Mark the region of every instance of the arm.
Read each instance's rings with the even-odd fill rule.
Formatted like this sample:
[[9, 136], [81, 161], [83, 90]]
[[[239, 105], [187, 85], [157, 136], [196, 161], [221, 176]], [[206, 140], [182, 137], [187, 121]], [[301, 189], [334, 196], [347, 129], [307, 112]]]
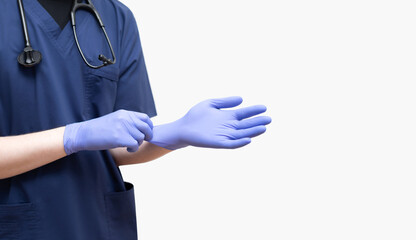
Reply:
[[31, 170], [47, 164], [66, 156], [64, 149], [63, 138], [65, 127], [61, 127], [45, 131], [39, 132], [16, 136], [0, 137], [0, 179], [12, 177]]
[[120, 110], [101, 117], [82, 122], [69, 124], [64, 127], [39, 132], [16, 136], [0, 137], [0, 179], [9, 178], [42, 166], [76, 152], [86, 150], [102, 150], [120, 147], [127, 147], [128, 151], [133, 152], [137, 150], [144, 140], [149, 140], [152, 136], [152, 130], [153, 126], [147, 115], [140, 113], [122, 110]]
[[138, 151], [132, 153], [125, 150], [125, 148], [115, 148], [109, 150], [115, 160], [115, 161], [118, 166], [125, 165], [133, 164], [142, 163], [154, 160], [172, 151], [173, 150], [166, 149], [155, 145], [149, 142], [143, 142]]
[[[0, 179], [12, 177], [29, 171], [55, 161], [67, 155], [64, 150], [63, 138], [65, 127], [61, 127], [55, 129], [39, 132], [16, 136], [4, 137], [0, 137]], [[153, 160], [172, 151], [158, 146], [145, 141], [138, 151], [131, 153], [125, 150], [125, 148], [119, 148], [109, 149], [115, 160], [118, 166], [123, 165], [147, 162]]]
[[153, 129], [153, 137], [149, 142], [145, 142], [140, 147], [138, 151], [134, 153], [128, 153], [125, 149], [119, 148], [110, 150], [118, 166], [123, 165], [148, 162], [164, 155], [171, 151], [189, 146], [212, 148], [226, 148], [230, 149], [242, 147], [250, 143], [252, 138], [264, 133], [266, 129], [265, 126], [271, 122], [271, 118], [266, 116], [250, 118], [266, 111], [266, 107], [261, 105], [254, 106], [232, 110], [221, 110], [221, 108], [227, 108], [239, 105], [243, 100], [239, 97], [230, 97], [228, 98], [207, 100], [200, 103], [193, 107], [184, 117], [173, 122], [156, 126]]

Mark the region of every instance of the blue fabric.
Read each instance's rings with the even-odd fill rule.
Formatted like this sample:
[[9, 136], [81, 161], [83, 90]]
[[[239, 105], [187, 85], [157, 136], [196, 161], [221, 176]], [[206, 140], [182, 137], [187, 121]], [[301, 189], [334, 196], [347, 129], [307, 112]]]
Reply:
[[[23, 49], [24, 41], [17, 1], [0, 0], [1, 11], [0, 20], [0, 136], [19, 135], [64, 126], [71, 123], [92, 119], [120, 109], [142, 112], [147, 114], [151, 117], [157, 115], [149, 83], [135, 19], [129, 9], [116, 0], [97, 0], [93, 1], [105, 25], [117, 58], [117, 63], [97, 70], [89, 68], [83, 61], [76, 47], [70, 23], [62, 30], [37, 0], [23, 0], [32, 46], [43, 54], [43, 61], [34, 68], [25, 68], [19, 65], [16, 59]], [[0, 180], [0, 239], [85, 240], [99, 239], [112, 240], [137, 240], [133, 184], [124, 181], [119, 169], [108, 151], [82, 151], [41, 167], [14, 177]], [[77, 27], [80, 41], [85, 55], [90, 61], [98, 63], [97, 56], [101, 53], [111, 58], [107, 44], [93, 16], [86, 11], [78, 11], [77, 16]]]

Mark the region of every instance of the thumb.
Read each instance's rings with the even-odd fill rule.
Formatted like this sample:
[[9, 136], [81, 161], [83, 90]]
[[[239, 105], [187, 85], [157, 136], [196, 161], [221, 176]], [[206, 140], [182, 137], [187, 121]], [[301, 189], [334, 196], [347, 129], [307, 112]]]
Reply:
[[220, 108], [228, 108], [237, 106], [241, 104], [243, 100], [241, 97], [237, 96], [231, 96], [233, 97], [219, 98], [215, 99], [211, 99], [210, 102], [211, 106], [212, 106], [219, 109]]

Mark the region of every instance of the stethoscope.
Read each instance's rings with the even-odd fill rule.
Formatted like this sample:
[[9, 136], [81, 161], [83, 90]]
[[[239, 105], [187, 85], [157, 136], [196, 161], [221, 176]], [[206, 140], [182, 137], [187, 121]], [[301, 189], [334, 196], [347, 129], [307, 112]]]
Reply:
[[[96, 69], [109, 65], [116, 63], [116, 58], [110, 41], [106, 32], [105, 27], [97, 11], [91, 1], [92, 0], [87, 0], [87, 3], [78, 3], [78, 0], [74, 0], [74, 3], [70, 14], [71, 16], [71, 22], [75, 40], [79, 51], [85, 63], [90, 67]], [[76, 27], [75, 14], [77, 9], [84, 9], [93, 12], [104, 34], [112, 54], [112, 60], [109, 59], [102, 54], [99, 55], [98, 58], [103, 64], [97, 66], [89, 63], [85, 57], [81, 49], [78, 39], [76, 31]], [[21, 17], [24, 35], [25, 41], [25, 47], [22, 53], [18, 57], [17, 59], [20, 64], [26, 67], [32, 67], [40, 63], [42, 59], [42, 55], [39, 51], [35, 50], [31, 47], [27, 26], [22, 0], [18, 0], [19, 9]]]

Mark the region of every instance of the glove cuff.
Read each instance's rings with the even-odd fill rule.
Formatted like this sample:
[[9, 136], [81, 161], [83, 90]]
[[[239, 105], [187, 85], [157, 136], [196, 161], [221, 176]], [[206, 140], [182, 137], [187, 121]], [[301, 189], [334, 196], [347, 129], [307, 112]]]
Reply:
[[64, 149], [67, 155], [69, 155], [78, 151], [76, 141], [77, 134], [81, 124], [79, 123], [74, 123], [66, 125], [64, 133], [63, 141], [64, 143]]
[[180, 148], [186, 147], [190, 144], [184, 143], [186, 142], [181, 141], [180, 133], [181, 129], [181, 124], [177, 121], [171, 123], [155, 126], [153, 129], [153, 137], [149, 142], [155, 145], [171, 150], [176, 150]]

